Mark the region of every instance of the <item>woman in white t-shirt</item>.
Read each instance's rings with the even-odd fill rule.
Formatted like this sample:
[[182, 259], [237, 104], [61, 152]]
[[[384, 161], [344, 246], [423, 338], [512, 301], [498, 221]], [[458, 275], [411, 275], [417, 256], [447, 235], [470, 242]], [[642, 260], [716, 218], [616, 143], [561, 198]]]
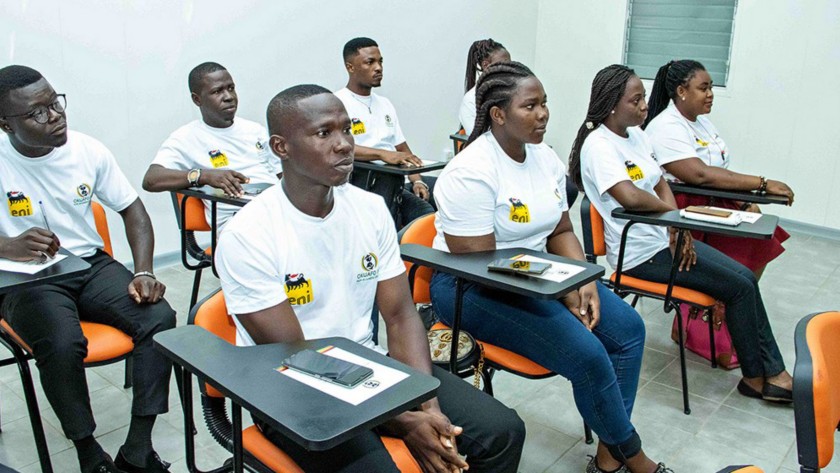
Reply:
[[[584, 260], [584, 254], [571, 226], [565, 194], [565, 166], [551, 148], [542, 142], [549, 116], [543, 86], [528, 68], [517, 62], [504, 62], [488, 67], [476, 86], [477, 124], [464, 150], [456, 156], [439, 177], [435, 197], [438, 207], [434, 248], [455, 254], [518, 247]], [[638, 314], [626, 303], [599, 283], [591, 283], [557, 301], [537, 300], [467, 283], [463, 284], [462, 327], [478, 338], [525, 356], [572, 382], [576, 405], [588, 426], [600, 437], [597, 452], [587, 467], [586, 472], [613, 471], [626, 466], [633, 472], [671, 471], [649, 459], [641, 449], [641, 441], [630, 419], [636, 393], [644, 344], [644, 326]], [[455, 300], [454, 277], [436, 272], [431, 281], [431, 296], [435, 309], [443, 321], [452, 324]]]
[[[656, 160], [649, 138], [639, 127], [647, 116], [644, 85], [634, 71], [622, 65], [614, 65], [601, 70], [594, 79], [586, 121], [580, 128], [570, 155], [570, 174], [590, 199], [604, 220], [609, 263], [615, 269], [621, 234], [627, 221], [614, 219], [610, 212], [620, 205], [628, 210], [660, 212], [676, 209], [676, 202]], [[742, 395], [773, 401], [788, 402], [792, 400], [792, 379], [786, 370], [771, 328], [755, 276], [749, 269], [704, 243], [694, 241], [686, 232], [679, 271], [676, 276], [675, 284], [705, 293], [726, 303], [726, 319], [741, 366], [743, 377], [737, 388]], [[630, 276], [661, 283], [669, 280], [674, 242], [663, 227], [638, 224], [631, 227], [626, 244], [623, 271]]]
[[476, 116], [475, 84], [478, 76], [491, 65], [500, 62], [507, 62], [511, 60], [511, 56], [502, 44], [490, 38], [473, 42], [468, 52], [465, 82], [465, 91], [459, 111], [459, 118], [461, 126], [468, 135], [472, 134]]
[[[710, 113], [713, 101], [713, 81], [702, 64], [692, 60], [677, 60], [664, 65], [658, 70], [651, 94], [648, 117], [643, 126], [651, 140], [658, 162], [672, 178], [691, 184], [729, 190], [756, 191], [786, 196], [790, 205], [794, 202], [794, 193], [785, 183], [759, 176], [738, 173], [728, 170], [731, 158], [728, 147], [706, 115]], [[696, 232], [694, 236], [746, 266], [759, 278], [767, 264], [785, 251], [781, 244], [791, 236], [779, 226], [770, 240], [755, 240]], [[695, 195], [677, 194], [675, 198], [679, 208], [695, 205], [708, 205], [754, 212], [760, 211], [757, 205], [746, 202]]]

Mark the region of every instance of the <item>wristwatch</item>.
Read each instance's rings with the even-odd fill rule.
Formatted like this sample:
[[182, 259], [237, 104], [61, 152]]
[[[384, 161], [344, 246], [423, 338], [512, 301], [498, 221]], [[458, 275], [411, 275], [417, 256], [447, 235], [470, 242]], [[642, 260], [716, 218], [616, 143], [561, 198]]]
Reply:
[[187, 175], [187, 179], [189, 183], [190, 187], [199, 187], [198, 181], [199, 181], [201, 174], [201, 169], [196, 168], [190, 170]]

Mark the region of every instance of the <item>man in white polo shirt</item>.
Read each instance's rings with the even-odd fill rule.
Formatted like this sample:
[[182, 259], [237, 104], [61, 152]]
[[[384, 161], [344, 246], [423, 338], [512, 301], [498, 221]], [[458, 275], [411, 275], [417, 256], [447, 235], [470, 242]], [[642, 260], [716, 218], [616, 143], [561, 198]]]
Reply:
[[[380, 160], [386, 163], [407, 166], [421, 166], [423, 161], [412, 153], [402, 132], [394, 106], [388, 99], [372, 92], [372, 88], [381, 86], [383, 68], [382, 57], [377, 44], [373, 39], [361, 37], [352, 39], [344, 46], [343, 55], [349, 78], [346, 87], [334, 93], [342, 101], [351, 118], [355, 144], [355, 160], [360, 161], [373, 161]], [[403, 188], [403, 178], [397, 175], [364, 171], [355, 171], [351, 179], [352, 184], [363, 188], [369, 182], [370, 190], [386, 199], [386, 203], [399, 228], [418, 217], [433, 212], [430, 186], [417, 174], [408, 175], [410, 191]]]
[[[54, 256], [60, 247], [90, 263], [90, 271], [60, 282], [21, 289], [0, 296], [0, 315], [32, 349], [44, 391], [66, 436], [75, 444], [82, 473], [137, 472], [166, 472], [168, 467], [153, 450], [151, 435], [156, 416], [168, 411], [168, 393], [171, 364], [153, 347], [152, 336], [175, 326], [175, 313], [163, 298], [165, 287], [153, 275], [154, 230], [145, 208], [107, 148], [96, 139], [67, 129], [64, 94], [58, 94], [39, 72], [24, 66], [10, 66], [0, 69], [0, 127], [5, 133], [0, 140], [0, 190], [8, 208], [0, 210], [0, 258], [18, 261], [44, 261]], [[127, 438], [113, 463], [93, 435], [96, 426], [91, 409], [83, 361], [87, 353], [87, 343], [80, 326], [80, 319], [113, 326], [133, 337], [133, 401]], [[122, 216], [134, 261], [134, 274], [103, 251], [103, 241], [97, 232], [91, 206], [93, 196]]]
[[[242, 183], [275, 184], [282, 173], [280, 163], [267, 149], [267, 132], [262, 125], [236, 116], [238, 98], [232, 77], [224, 67], [214, 62], [206, 62], [197, 66], [190, 72], [188, 82], [192, 100], [201, 112], [202, 120], [195, 120], [174, 131], [160, 147], [143, 180], [143, 188], [151, 192], [174, 191], [190, 187], [209, 186], [220, 189], [232, 196], [242, 196]], [[220, 203], [217, 207], [218, 222], [221, 227], [239, 208]], [[210, 205], [205, 201], [206, 218], [210, 221]]]
[[[346, 184], [353, 167], [354, 145], [350, 118], [341, 102], [324, 87], [300, 84], [273, 97], [267, 112], [271, 151], [283, 161], [284, 175], [280, 184], [262, 193], [232, 218], [219, 240], [216, 262], [227, 305], [236, 322], [238, 346], [336, 336], [344, 337], [373, 349], [371, 311], [375, 297], [387, 328], [389, 353], [393, 358], [441, 380], [438, 396], [412, 411], [402, 413], [381, 426], [324, 452], [306, 451], [257, 418], [260, 430], [308, 472], [398, 472], [376, 432], [402, 438], [425, 471], [454, 471], [469, 466], [470, 472], [516, 473], [524, 439], [524, 425], [514, 411], [442, 369], [432, 367], [426, 334], [411, 298], [393, 224], [380, 197]], [[458, 454], [466, 454], [466, 463]]]

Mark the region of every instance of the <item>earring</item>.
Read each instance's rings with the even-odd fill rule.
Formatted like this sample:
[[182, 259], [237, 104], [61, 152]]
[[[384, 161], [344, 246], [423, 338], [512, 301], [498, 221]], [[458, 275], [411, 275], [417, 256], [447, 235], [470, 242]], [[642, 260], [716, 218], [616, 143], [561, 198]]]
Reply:
[[686, 100], [685, 96], [681, 96], [681, 100], [684, 101]]
[[611, 114], [615, 114], [615, 110], [613, 110], [612, 109]]

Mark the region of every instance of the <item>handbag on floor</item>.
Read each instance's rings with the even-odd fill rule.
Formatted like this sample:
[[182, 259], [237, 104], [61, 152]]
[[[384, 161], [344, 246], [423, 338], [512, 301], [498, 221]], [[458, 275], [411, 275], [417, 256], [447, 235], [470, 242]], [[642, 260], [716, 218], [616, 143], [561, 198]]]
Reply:
[[675, 316], [672, 328], [671, 339], [678, 343], [678, 325], [676, 317], [682, 317], [685, 334], [685, 347], [704, 358], [711, 361], [711, 343], [708, 323], [712, 323], [714, 327], [714, 336], [715, 356], [718, 366], [728, 370], [736, 369], [740, 366], [725, 319], [725, 305], [718, 301], [712, 311], [711, 318], [707, 312], [701, 317], [698, 309], [687, 304], [680, 304], [680, 309]]

